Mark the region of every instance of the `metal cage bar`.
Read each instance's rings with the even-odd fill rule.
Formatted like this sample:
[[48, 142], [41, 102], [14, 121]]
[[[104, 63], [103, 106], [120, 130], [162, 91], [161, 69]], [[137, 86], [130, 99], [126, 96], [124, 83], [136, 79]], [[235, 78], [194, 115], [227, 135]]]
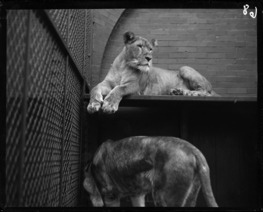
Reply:
[[[23, 119], [22, 115], [24, 103], [23, 103], [24, 73], [26, 65], [25, 57], [27, 51], [26, 47], [27, 33], [28, 15], [27, 11], [22, 10], [18, 11], [7, 11], [7, 59], [6, 68], [7, 72], [6, 93], [7, 91], [6, 100], [6, 177], [6, 200], [7, 204], [19, 205], [20, 193], [21, 174], [23, 174], [21, 164], [21, 146]], [[12, 163], [12, 167], [8, 165]]]
[[[26, 52], [24, 56], [25, 63], [24, 76], [23, 95], [24, 99], [23, 97], [22, 121], [22, 127], [21, 125], [22, 131], [22, 136], [20, 144], [20, 166], [19, 193], [19, 204], [20, 206], [23, 205], [22, 190], [23, 192], [23, 177], [24, 171], [23, 173], [24, 163], [24, 148], [26, 140], [26, 121], [27, 101], [27, 88], [28, 90], [27, 82], [27, 78], [29, 66], [28, 57], [29, 59], [29, 47], [27, 44], [26, 48]], [[31, 11], [28, 11], [27, 14], [27, 21], [28, 26], [27, 35], [27, 41], [29, 44], [30, 39], [31, 21]]]

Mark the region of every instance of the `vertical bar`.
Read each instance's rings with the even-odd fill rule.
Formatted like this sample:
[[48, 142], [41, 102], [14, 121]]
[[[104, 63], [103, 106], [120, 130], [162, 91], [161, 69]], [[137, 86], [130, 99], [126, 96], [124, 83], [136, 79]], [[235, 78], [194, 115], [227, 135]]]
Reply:
[[[69, 43], [69, 34], [70, 20], [70, 10], [67, 10], [67, 35], [66, 44], [69, 49], [70, 49], [69, 46], [70, 48]], [[73, 61], [73, 58], [72, 59]]]
[[[69, 57], [70, 56], [66, 55], [65, 73], [64, 80], [64, 94], [63, 117], [63, 122], [62, 135], [61, 152], [61, 161], [60, 178], [60, 186], [59, 201], [59, 205], [61, 208], [62, 204], [62, 197], [63, 173], [64, 155], [64, 151], [65, 133], [66, 115], [66, 103], [67, 85], [67, 77], [68, 71]], [[69, 9], [67, 12], [67, 30], [66, 41], [66, 45], [69, 46]]]
[[83, 168], [83, 159], [85, 158], [82, 158], [84, 154], [83, 153], [83, 143], [85, 139], [85, 136], [83, 135], [84, 131], [84, 121], [85, 115], [84, 103], [85, 85], [87, 80], [86, 77], [87, 77], [86, 75], [85, 68], [87, 68], [85, 65], [86, 60], [87, 44], [87, 14], [88, 10], [87, 9], [83, 10], [85, 11], [84, 30], [84, 39], [83, 58], [83, 62], [82, 73], [84, 80], [83, 79], [82, 89], [80, 109], [80, 115], [79, 113], [80, 123], [80, 152], [80, 167], [79, 174], [80, 178], [79, 187], [79, 195], [78, 199], [79, 199], [78, 203], [81, 203], [82, 191], [81, 186], [82, 188], [83, 176], [82, 172]]
[[63, 110], [63, 122], [62, 135], [61, 152], [61, 161], [60, 178], [60, 187], [59, 202], [59, 206], [62, 206], [62, 191], [63, 177], [63, 173], [64, 155], [64, 151], [65, 133], [66, 115], [66, 103], [67, 87], [67, 83], [68, 65], [68, 56], [66, 56], [65, 72], [64, 81], [64, 98], [63, 103], [64, 101]]
[[78, 188], [79, 186], [78, 192], [79, 190], [77, 197], [78, 201], [78, 205], [81, 201], [81, 194], [82, 188], [81, 190], [83, 178], [82, 177], [82, 167], [83, 162], [82, 157], [83, 154], [82, 154], [84, 138], [83, 133], [83, 128], [84, 120], [83, 122], [84, 114], [85, 114], [83, 108], [84, 101], [84, 96], [85, 80], [84, 80], [80, 83], [82, 83], [81, 90], [80, 108], [79, 109], [79, 119], [80, 123], [79, 132], [80, 137], [79, 138], [79, 183]]
[[80, 132], [79, 149], [79, 154], [80, 152], [79, 161], [79, 168], [80, 166], [79, 173], [80, 178], [79, 183], [79, 191], [78, 195], [80, 195], [77, 197], [79, 201], [78, 200], [78, 205], [81, 201], [81, 194], [82, 188], [81, 190], [83, 178], [82, 175], [82, 171], [83, 163], [82, 154], [84, 138], [83, 134], [84, 130], [83, 128], [84, 126], [84, 120], [83, 120], [85, 116], [84, 117], [85, 112], [84, 107], [84, 96], [85, 92], [86, 76], [85, 68], [86, 51], [87, 29], [87, 9], [85, 9], [84, 12], [85, 12], [84, 19], [84, 42], [83, 55], [82, 74], [84, 79], [82, 83], [81, 89], [82, 89], [81, 97], [80, 110], [79, 118], [80, 120], [80, 127], [79, 134]]
[[88, 74], [87, 74], [90, 79], [88, 79], [88, 89], [90, 93], [92, 82], [92, 77], [93, 79], [92, 74], [93, 76], [92, 69], [92, 62], [93, 56], [92, 58], [93, 52], [93, 27], [94, 23], [93, 10], [91, 9], [89, 10], [90, 14], [90, 19], [91, 23], [90, 24], [90, 29], [89, 31], [90, 35], [88, 43], [89, 42], [88, 58], [89, 60], [89, 67]]
[[31, 22], [31, 10], [28, 10], [27, 15], [28, 21], [27, 25], [28, 27], [26, 39], [26, 52], [24, 56], [25, 65], [24, 70], [24, 81], [23, 88], [22, 117], [22, 124], [21, 129], [22, 135], [20, 141], [20, 158], [19, 163], [20, 161], [19, 172], [19, 206], [23, 206], [24, 203], [23, 200], [24, 184], [23, 186], [24, 166], [24, 151], [26, 140], [27, 120], [26, 122], [27, 110], [27, 105], [28, 97], [27, 99], [28, 85], [27, 79], [28, 77], [28, 71], [30, 67], [29, 61], [30, 47], [29, 48], [30, 42]]
[[79, 144], [79, 175], [79, 190], [77, 198], [78, 200], [78, 204], [80, 204], [81, 203], [82, 189], [81, 190], [83, 178], [82, 177], [82, 163], [82, 155], [83, 145], [82, 143], [84, 142], [83, 129], [83, 122], [84, 124], [83, 118], [85, 113], [83, 109], [85, 88], [85, 80], [86, 82], [85, 75], [85, 61], [86, 43], [86, 34], [87, 30], [86, 29], [87, 15], [87, 11], [85, 8], [84, 13], [85, 11], [84, 20], [84, 41], [83, 56], [82, 73], [84, 80], [82, 80], [82, 84], [81, 89], [82, 89], [81, 93], [80, 110], [79, 117], [80, 123], [80, 127], [79, 134], [80, 132]]
[[85, 74], [85, 60], [86, 56], [85, 58], [86, 53], [85, 55], [86, 51], [86, 36], [87, 30], [86, 28], [87, 22], [86, 18], [87, 20], [87, 11], [85, 8], [84, 13], [85, 11], [84, 24], [84, 41], [83, 56], [83, 63], [82, 70], [82, 74], [85, 80], [86, 80], [85, 77], [86, 77]]
[[178, 126], [179, 124], [178, 136], [183, 139], [188, 139], [188, 116], [186, 112], [185, 113], [187, 106], [188, 105], [183, 105], [183, 103], [178, 104], [177, 106], [179, 109], [180, 113], [179, 117], [175, 117], [176, 120], [178, 118], [179, 121]]
[[[258, 119], [259, 121], [258, 134], [257, 151], [258, 149], [257, 156], [258, 162], [257, 166], [259, 171], [258, 172], [258, 180], [259, 184], [257, 193], [258, 199], [257, 204], [262, 206], [263, 182], [262, 178], [263, 172], [263, 145], [261, 141], [262, 141], [263, 135], [263, 109], [262, 111], [263, 102], [262, 98], [258, 98], [258, 103], [259, 101], [258, 107], [259, 115], [260, 115]], [[262, 37], [263, 31], [262, 27], [263, 21], [262, 5], [258, 4], [258, 8], [260, 12], [258, 13], [257, 20], [257, 58], [258, 78], [258, 82], [262, 82], [263, 78], [263, 72], [261, 71], [263, 67], [260, 57], [261, 59], [263, 55], [262, 48], [263, 50], [263, 39]], [[262, 96], [263, 92], [263, 87], [262, 83], [258, 83], [257, 88], [257, 93], [258, 97]]]
[[[7, 141], [6, 137], [7, 129], [6, 127], [2, 130], [6, 133], [2, 133], [0, 138], [2, 141], [6, 140], [5, 141], [0, 143], [0, 149], [4, 151], [1, 151], [1, 157], [4, 159], [0, 161], [0, 166], [3, 171], [0, 174], [0, 188], [1, 186], [0, 195], [0, 200], [1, 208], [4, 204], [6, 207], [8, 198], [7, 196], [7, 192], [6, 188], [9, 187], [4, 183], [7, 182], [6, 178], [7, 171], [6, 167], [7, 155]], [[4, 50], [0, 52], [0, 58], [2, 58], [1, 64], [0, 65], [0, 69], [4, 71], [1, 72], [1, 78], [6, 80], [4, 81], [7, 82], [7, 74], [5, 70], [7, 69], [7, 49], [7, 45], [3, 45], [2, 50]], [[1, 10], [0, 17], [0, 22], [1, 28], [3, 32], [7, 32], [7, 11], [5, 10]], [[1, 104], [1, 109], [2, 113], [6, 114], [6, 118], [5, 119], [1, 119], [1, 121], [0, 125], [2, 126], [6, 126], [7, 120], [7, 110], [8, 110], [6, 106], [8, 101], [7, 99], [10, 94], [6, 92], [6, 103]], [[0, 36], [2, 36], [2, 40], [0, 41], [4, 41], [6, 44], [7, 42], [7, 33], [4, 33]], [[2, 135], [6, 135], [4, 136], [2, 138]], [[4, 179], [6, 180], [1, 180]]]

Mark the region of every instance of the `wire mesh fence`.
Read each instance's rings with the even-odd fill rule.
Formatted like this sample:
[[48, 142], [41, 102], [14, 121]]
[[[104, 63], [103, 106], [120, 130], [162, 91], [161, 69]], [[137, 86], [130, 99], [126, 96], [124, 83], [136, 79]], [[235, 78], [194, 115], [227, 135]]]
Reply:
[[87, 25], [86, 18], [89, 10], [50, 10], [46, 11], [40, 10], [33, 11], [29, 10], [7, 10], [7, 71], [6, 98], [6, 206], [32, 206], [36, 207], [47, 206], [77, 206], [81, 182], [81, 102], [83, 87], [87, 79], [86, 74], [89, 68], [86, 64], [90, 63], [84, 55], [89, 54], [90, 30], [85, 27], [92, 27]]

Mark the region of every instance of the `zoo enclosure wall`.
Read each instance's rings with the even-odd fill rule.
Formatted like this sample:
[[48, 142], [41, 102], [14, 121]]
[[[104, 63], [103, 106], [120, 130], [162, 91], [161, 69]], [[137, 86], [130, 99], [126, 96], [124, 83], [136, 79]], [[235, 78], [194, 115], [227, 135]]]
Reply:
[[54, 10], [7, 10], [7, 63], [6, 72], [7, 76], [6, 95], [6, 206], [31, 206], [35, 207], [50, 206], [77, 206], [79, 201], [82, 172], [81, 165], [81, 145], [82, 138], [81, 133], [82, 97], [84, 89], [87, 83], [87, 72], [90, 68], [91, 22], [90, 10]]

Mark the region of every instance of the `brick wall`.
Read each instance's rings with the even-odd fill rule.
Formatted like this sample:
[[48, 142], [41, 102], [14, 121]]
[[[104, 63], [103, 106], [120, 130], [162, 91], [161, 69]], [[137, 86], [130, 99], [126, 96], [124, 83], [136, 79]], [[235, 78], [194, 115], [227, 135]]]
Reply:
[[99, 81], [102, 59], [106, 44], [114, 26], [124, 10], [125, 9], [93, 9], [92, 12], [93, 28], [92, 26], [93, 35], [92, 50], [91, 59], [92, 67], [89, 81], [91, 86], [92, 87], [98, 83]]
[[132, 10], [127, 10], [123, 13], [110, 37], [106, 48], [104, 54], [100, 72], [100, 81], [104, 78], [112, 62], [123, 47], [123, 43], [122, 34], [126, 31], [131, 31], [148, 39], [157, 38], [159, 45], [154, 54], [153, 65], [167, 69], [174, 70], [185, 64], [193, 67], [206, 77], [212, 84], [215, 91], [223, 96], [256, 96], [257, 92], [257, 34], [256, 19], [253, 19], [248, 15], [244, 17], [242, 9], [140, 9], [134, 9]]

